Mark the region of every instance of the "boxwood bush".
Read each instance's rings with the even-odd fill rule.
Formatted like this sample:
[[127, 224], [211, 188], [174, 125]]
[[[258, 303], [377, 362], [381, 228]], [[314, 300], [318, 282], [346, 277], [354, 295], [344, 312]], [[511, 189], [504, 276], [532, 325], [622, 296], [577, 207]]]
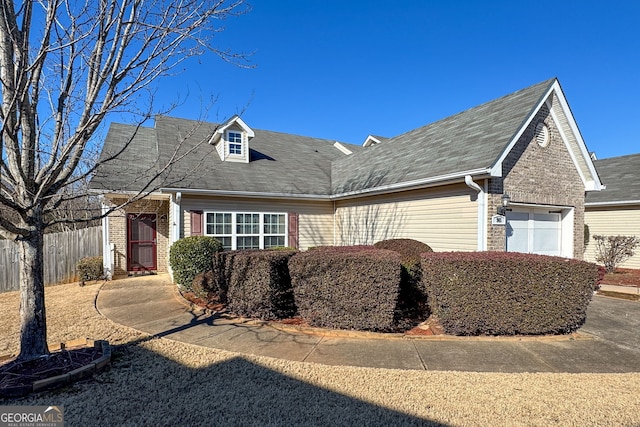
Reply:
[[347, 329], [381, 331], [393, 330], [394, 324], [394, 313], [397, 303], [401, 276], [400, 257], [397, 252], [370, 247], [323, 247], [294, 255], [289, 261], [289, 269], [298, 312], [311, 326]]
[[229, 310], [238, 315], [257, 318], [266, 320], [287, 318], [296, 315], [296, 309], [288, 267], [288, 260], [298, 251], [284, 250], [242, 250], [244, 251], [223, 252], [216, 255], [214, 271], [218, 279], [217, 287], [226, 298]]
[[392, 250], [400, 254], [402, 267], [402, 277], [398, 305], [396, 309], [396, 321], [400, 324], [407, 328], [422, 320], [426, 319], [430, 313], [427, 301], [427, 296], [422, 290], [419, 285], [422, 276], [421, 263], [421, 253], [434, 252], [430, 246], [422, 242], [412, 239], [389, 239], [373, 244], [376, 248]]
[[446, 333], [457, 335], [476, 335], [555, 334], [572, 332], [584, 323], [587, 308], [593, 293], [594, 285], [598, 278], [597, 265], [582, 261], [538, 255], [498, 252], [459, 253], [435, 253], [423, 254], [421, 263], [423, 272], [421, 286], [428, 295], [431, 309], [439, 318]]
[[207, 236], [190, 236], [177, 241], [171, 246], [169, 260], [173, 273], [175, 283], [182, 289], [187, 290], [191, 290], [193, 279], [200, 273], [211, 270], [212, 266], [212, 258], [213, 254], [223, 250], [222, 244], [217, 239]]

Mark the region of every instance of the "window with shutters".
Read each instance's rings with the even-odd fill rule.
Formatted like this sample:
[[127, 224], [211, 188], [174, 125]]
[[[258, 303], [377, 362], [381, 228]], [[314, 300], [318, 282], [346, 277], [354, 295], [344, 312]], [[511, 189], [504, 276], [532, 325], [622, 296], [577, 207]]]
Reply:
[[283, 213], [226, 212], [210, 212], [205, 212], [205, 234], [218, 238], [226, 250], [251, 249], [267, 249], [277, 247], [283, 247], [287, 241], [287, 214]]

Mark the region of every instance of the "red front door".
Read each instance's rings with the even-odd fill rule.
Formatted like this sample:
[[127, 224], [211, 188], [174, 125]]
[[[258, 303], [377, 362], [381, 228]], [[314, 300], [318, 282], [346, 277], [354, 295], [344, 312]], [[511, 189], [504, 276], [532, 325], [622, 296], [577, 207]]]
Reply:
[[157, 270], [156, 225], [156, 214], [128, 214], [128, 234], [127, 239], [128, 243], [127, 262], [127, 267], [128, 271], [150, 270]]

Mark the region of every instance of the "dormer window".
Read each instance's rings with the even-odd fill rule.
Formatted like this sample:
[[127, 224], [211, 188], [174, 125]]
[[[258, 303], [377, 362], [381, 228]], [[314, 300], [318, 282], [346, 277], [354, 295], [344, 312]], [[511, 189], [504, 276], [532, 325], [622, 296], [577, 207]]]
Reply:
[[245, 124], [240, 117], [234, 116], [227, 122], [219, 126], [212, 135], [209, 143], [215, 146], [218, 155], [222, 161], [245, 163], [249, 163], [250, 157], [249, 141], [256, 136], [254, 131]]
[[229, 155], [242, 155], [242, 133], [233, 131], [227, 131], [227, 138], [229, 146]]

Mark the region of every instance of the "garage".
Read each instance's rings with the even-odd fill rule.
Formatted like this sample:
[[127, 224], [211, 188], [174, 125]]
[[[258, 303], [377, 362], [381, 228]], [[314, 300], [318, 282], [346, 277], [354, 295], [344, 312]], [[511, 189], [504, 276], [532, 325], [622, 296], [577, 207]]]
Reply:
[[506, 228], [506, 251], [556, 256], [572, 257], [573, 247], [572, 240], [566, 236], [573, 236], [573, 209], [565, 207], [514, 207], [505, 214], [507, 219]]

